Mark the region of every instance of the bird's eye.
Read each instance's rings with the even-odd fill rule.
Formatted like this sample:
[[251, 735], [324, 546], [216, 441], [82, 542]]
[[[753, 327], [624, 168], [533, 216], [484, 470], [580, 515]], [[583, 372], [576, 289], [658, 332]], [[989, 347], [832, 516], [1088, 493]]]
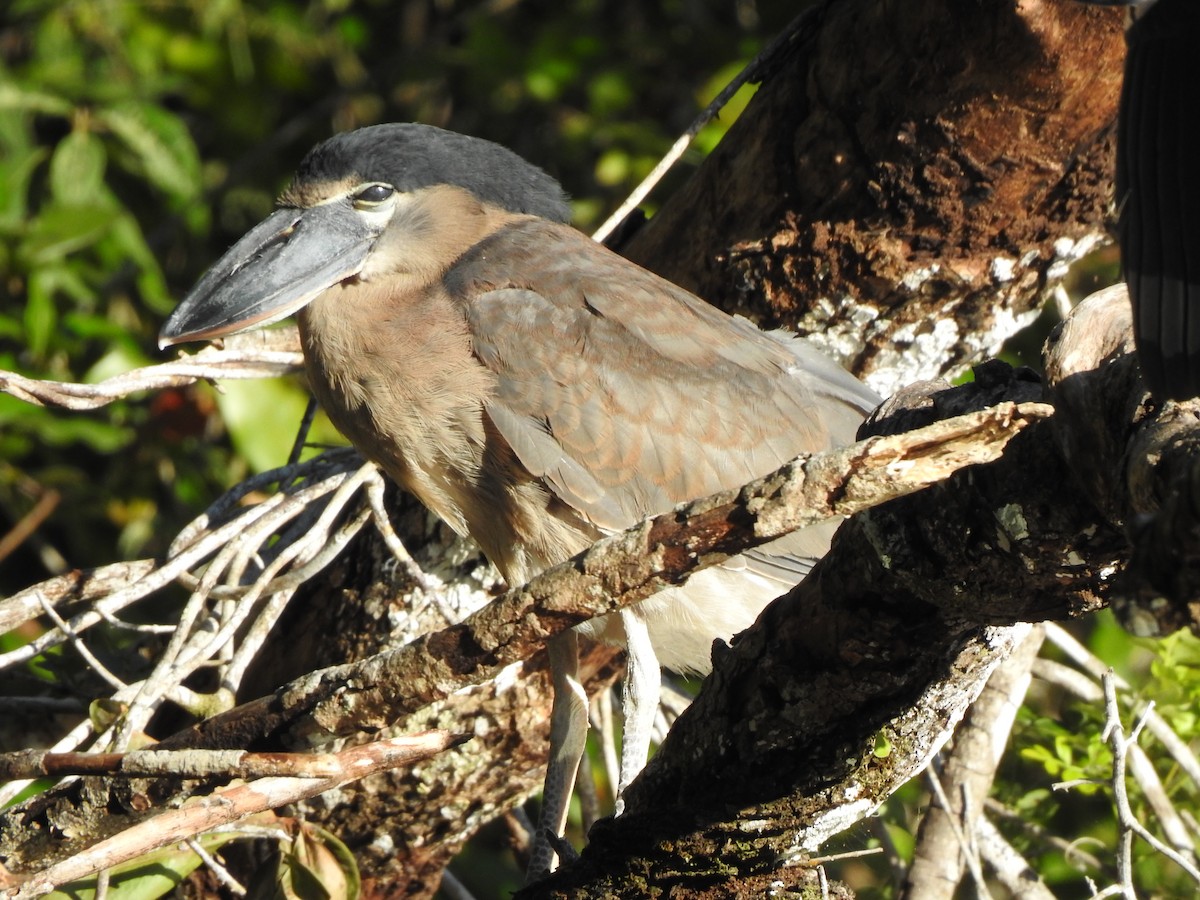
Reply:
[[382, 203], [388, 199], [395, 193], [395, 189], [390, 185], [381, 183], [375, 183], [366, 186], [356, 193], [354, 200], [354, 206], [359, 209], [369, 209]]

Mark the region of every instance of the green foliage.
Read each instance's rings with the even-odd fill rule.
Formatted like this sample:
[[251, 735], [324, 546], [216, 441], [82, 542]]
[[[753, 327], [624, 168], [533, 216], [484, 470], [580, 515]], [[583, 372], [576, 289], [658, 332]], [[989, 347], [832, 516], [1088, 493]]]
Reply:
[[[148, 854], [111, 870], [106, 896], [112, 900], [155, 900], [174, 890], [203, 863], [201, 857], [185, 845], [177, 844]], [[45, 895], [50, 900], [91, 900], [97, 896], [96, 877], [66, 884], [60, 889]], [[235, 838], [231, 834], [201, 836], [196, 839], [203, 848], [211, 853]]]

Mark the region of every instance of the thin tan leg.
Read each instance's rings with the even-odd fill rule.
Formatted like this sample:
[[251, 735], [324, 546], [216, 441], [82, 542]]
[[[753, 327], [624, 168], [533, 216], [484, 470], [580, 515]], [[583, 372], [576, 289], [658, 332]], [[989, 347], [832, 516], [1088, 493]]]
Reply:
[[627, 641], [627, 669], [623, 684], [623, 702], [624, 728], [622, 740], [619, 783], [615, 811], [618, 816], [624, 812], [623, 792], [646, 764], [655, 715], [658, 708], [661, 690], [661, 670], [644, 621], [633, 610], [623, 609], [620, 614]]
[[562, 837], [579, 762], [584, 752], [588, 726], [586, 693], [578, 679], [578, 641], [576, 632], [569, 630], [549, 640], [547, 645], [554, 692], [551, 720], [550, 755], [543, 794], [542, 814], [534, 837], [526, 879], [528, 884], [544, 877], [555, 868], [556, 854], [549, 842], [547, 832]]

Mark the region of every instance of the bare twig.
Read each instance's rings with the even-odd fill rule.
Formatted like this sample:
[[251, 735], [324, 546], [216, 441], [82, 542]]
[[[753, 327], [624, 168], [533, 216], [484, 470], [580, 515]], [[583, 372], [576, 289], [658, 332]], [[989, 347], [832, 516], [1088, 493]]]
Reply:
[[[251, 507], [235, 505], [261, 477], [253, 479], [230, 491], [182, 531], [170, 548], [168, 558], [160, 563], [147, 561], [106, 568], [88, 577], [88, 584], [103, 572], [102, 584], [87, 593], [94, 599], [89, 609], [67, 620], [68, 629], [77, 634], [178, 579], [188, 581], [190, 571], [216, 553], [223, 560], [246, 552], [247, 535], [258, 536], [260, 545], [271, 539], [279, 527], [304, 512], [318, 499], [337, 490], [351, 475], [350, 464], [361, 470], [363, 461], [351, 451], [334, 451], [296, 466], [268, 473], [278, 482], [290, 474], [307, 480], [288, 484], [282, 491]], [[70, 598], [79, 591], [80, 576], [64, 576], [26, 590], [0, 609], [0, 623], [13, 626], [42, 612], [40, 593], [53, 601]], [[0, 669], [22, 664], [68, 638], [64, 629], [54, 628], [25, 645], [0, 656]], [[175, 646], [180, 648], [191, 634], [191, 628], [205, 604], [205, 596], [194, 596], [192, 606], [184, 613]], [[213, 596], [238, 598], [250, 590], [249, 586], [218, 587], [215, 583], [227, 562], [215, 567], [209, 579]], [[285, 578], [266, 587], [267, 591], [278, 590], [293, 584]], [[322, 552], [312, 559], [327, 564], [330, 554]], [[205, 582], [202, 577], [195, 590], [202, 595]], [[101, 593], [99, 587], [108, 588], [108, 594]]]
[[0, 561], [8, 556], [33, 534], [37, 529], [49, 516], [57, 506], [61, 499], [61, 494], [55, 489], [41, 489], [34, 506], [0, 539]]
[[381, 741], [347, 749], [337, 754], [342, 760], [342, 776], [331, 778], [271, 777], [220, 789], [208, 797], [152, 817], [26, 879], [0, 873], [0, 896], [9, 900], [26, 900], [49, 892], [57, 886], [84, 878], [152, 851], [261, 812], [308, 798], [377, 772], [425, 759], [461, 742], [463, 737], [446, 732], [427, 732], [422, 734]]
[[39, 406], [54, 406], [74, 410], [94, 409], [137, 392], [184, 386], [203, 380], [222, 379], [255, 379], [279, 376], [300, 370], [303, 362], [296, 331], [292, 328], [260, 332], [227, 339], [222, 346], [208, 346], [196, 353], [174, 362], [139, 368], [96, 384], [83, 384], [37, 380], [11, 372], [0, 371], [0, 391]]
[[118, 588], [137, 581], [157, 567], [156, 560], [147, 559], [113, 564], [88, 571], [74, 571], [42, 582], [0, 601], [0, 633], [7, 633], [42, 614], [42, 597], [56, 606], [70, 601], [85, 602], [104, 596]]
[[[1133, 884], [1132, 840], [1134, 836], [1142, 838], [1156, 850], [1175, 862], [1194, 880], [1200, 885], [1200, 873], [1191, 857], [1190, 851], [1178, 852], [1155, 837], [1133, 814], [1126, 787], [1127, 761], [1141, 750], [1136, 744], [1138, 736], [1153, 715], [1152, 704], [1139, 717], [1127, 737], [1121, 723], [1117, 692], [1119, 679], [1111, 670], [1102, 678], [1106, 725], [1102, 737], [1109, 744], [1113, 754], [1113, 769], [1109, 782], [1114, 798], [1119, 830], [1119, 842], [1116, 857], [1118, 873], [1118, 883], [1094, 895], [1099, 897], [1119, 894], [1131, 900], [1137, 896]], [[1082, 784], [1097, 784], [1093, 779], [1080, 779], [1054, 785], [1055, 790], [1066, 789]], [[1151, 785], [1158, 784], [1157, 774], [1153, 774], [1147, 779]], [[1167, 803], [1173, 817], [1177, 817], [1173, 808]], [[1153, 772], [1147, 760], [1144, 765]]]
[[[1148, 729], [1170, 754], [1196, 785], [1200, 788], [1200, 762], [1190, 748], [1156, 712], [1150, 711], [1145, 721]], [[1047, 638], [1078, 663], [1095, 678], [1102, 679], [1111, 671], [1104, 662], [1090, 652], [1060, 626], [1049, 622], [1045, 624]], [[1130, 686], [1119, 675], [1112, 673], [1117, 690], [1128, 691]]]
[[807, 860], [797, 862], [796, 866], [804, 868], [815, 868], [833, 862], [879, 855], [885, 852], [883, 847], [876, 847], [825, 855]]
[[1130, 900], [1136, 897], [1133, 885], [1132, 839], [1136, 835], [1179, 866], [1200, 886], [1200, 871], [1194, 862], [1155, 837], [1135, 816], [1130, 805], [1125, 783], [1127, 754], [1135, 743], [1148, 717], [1143, 713], [1127, 736], [1120, 719], [1115, 673], [1109, 672], [1103, 682], [1105, 701], [1105, 728], [1102, 737], [1110, 746], [1113, 756], [1113, 768], [1111, 781], [1120, 832], [1117, 857], [1118, 877], [1122, 892]]
[[[0, 754], [0, 779], [55, 777], [84, 775], [132, 778], [161, 777], [246, 779], [277, 776], [300, 778], [348, 778], [357, 777], [348, 764], [358, 764], [356, 758], [337, 753], [263, 753], [240, 750], [194, 750], [174, 751], [149, 748], [122, 753], [61, 753], [31, 750]], [[456, 735], [463, 740], [470, 735]]]
[[200, 842], [193, 838], [185, 841], [186, 845], [199, 857], [222, 885], [237, 896], [245, 896], [247, 891], [218, 860], [203, 847]]
[[942, 774], [949, 789], [948, 805], [930, 805], [919, 828], [912, 862], [907, 872], [904, 896], [924, 898], [949, 898], [954, 896], [968, 857], [954, 851], [964, 835], [973, 841], [975, 827], [1010, 735], [1012, 724], [1030, 683], [1029, 671], [1044, 637], [1039, 626], [1024, 626], [1029, 633], [1014, 653], [997, 668], [955, 732], [953, 746], [945, 755]]
[[44, 595], [38, 595], [38, 599], [42, 602], [43, 611], [63, 633], [68, 641], [75, 649], [90, 667], [114, 689], [119, 690], [126, 687], [125, 683], [115, 675], [94, 656], [81, 638], [57, 613]]
[[1014, 848], [985, 816], [979, 816], [976, 821], [976, 838], [981, 856], [1000, 882], [1013, 896], [1033, 900], [1054, 900], [1054, 895], [1046, 886], [1039, 875], [1022, 855]]
[[[977, 848], [974, 837], [973, 819], [970, 824], [971, 830], [967, 831], [955, 816], [949, 815], [946, 820], [958, 842], [961, 854], [967, 868], [971, 873], [978, 896], [987, 899], [991, 896], [984, 878]], [[944, 790], [935, 765], [930, 765], [926, 773], [932, 792], [943, 810], [950, 810], [954, 808]]]
[[605, 690], [595, 696], [590, 705], [590, 726], [595, 732], [600, 745], [607, 779], [614, 803], [619, 782], [619, 769], [616, 746], [616, 735], [613, 712], [613, 694], [611, 690]]
[[[1138, 783], [1172, 845], [1184, 852], [1194, 853], [1195, 843], [1181, 811], [1176, 809], [1148, 755], [1138, 744], [1129, 747], [1129, 769]], [[1038, 677], [1061, 688], [1090, 703], [1099, 703], [1103, 698], [1103, 689], [1089, 675], [1052, 660], [1037, 659], [1033, 671]], [[1143, 720], [1153, 733], [1170, 727], [1151, 707], [1143, 712]]]

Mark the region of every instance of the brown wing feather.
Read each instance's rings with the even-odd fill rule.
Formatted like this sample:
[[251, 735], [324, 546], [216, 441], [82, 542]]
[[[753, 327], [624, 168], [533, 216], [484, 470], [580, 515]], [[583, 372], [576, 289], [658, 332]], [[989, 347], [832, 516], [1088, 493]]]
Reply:
[[874, 396], [838, 367], [800, 343], [765, 334], [746, 321], [727, 316], [674, 285], [613, 254], [570, 228], [532, 219], [507, 226], [472, 249], [447, 275], [446, 288], [465, 313], [477, 357], [498, 377], [496, 393], [487, 408], [493, 424], [532, 474], [544, 480], [560, 499], [603, 529], [621, 528], [682, 501], [738, 485], [769, 472], [792, 457], [851, 440], [864, 411], [874, 405]]

